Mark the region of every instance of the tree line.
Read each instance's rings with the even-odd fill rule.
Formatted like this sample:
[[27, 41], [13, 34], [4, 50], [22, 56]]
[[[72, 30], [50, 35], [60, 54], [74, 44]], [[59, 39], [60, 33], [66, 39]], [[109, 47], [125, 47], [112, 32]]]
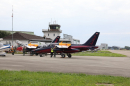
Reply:
[[6, 31], [0, 31], [0, 38], [7, 37], [5, 36], [11, 35], [11, 33]]

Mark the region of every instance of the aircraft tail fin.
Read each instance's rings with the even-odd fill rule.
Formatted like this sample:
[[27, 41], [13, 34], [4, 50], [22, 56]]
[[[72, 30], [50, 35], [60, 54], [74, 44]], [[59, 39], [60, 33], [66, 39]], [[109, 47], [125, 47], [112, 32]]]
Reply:
[[83, 45], [94, 46], [96, 45], [97, 40], [100, 33], [101, 32], [96, 32], [89, 38], [90, 39], [83, 44]]
[[54, 43], [58, 43], [60, 38], [60, 36], [58, 36], [51, 42]]

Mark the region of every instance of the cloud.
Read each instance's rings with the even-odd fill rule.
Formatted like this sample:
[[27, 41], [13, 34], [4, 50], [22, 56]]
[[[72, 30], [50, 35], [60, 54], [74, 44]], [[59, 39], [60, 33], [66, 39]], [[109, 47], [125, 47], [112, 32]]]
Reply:
[[10, 7], [10, 11], [13, 4], [14, 8], [14, 12], [20, 13], [18, 12], [25, 14], [23, 13], [30, 15], [40, 15], [40, 18], [42, 14], [43, 15], [47, 17], [50, 16], [58, 16], [65, 17], [82, 16], [80, 15], [85, 16], [86, 14], [86, 16], [91, 14], [91, 11], [99, 12], [103, 13], [106, 12], [106, 14], [116, 15], [119, 14], [130, 14], [130, 1], [128, 0], [74, 0], [76, 1], [70, 0], [19, 0], [21, 1], [15, 0], [1, 0], [0, 7], [1, 10], [2, 8], [2, 12], [1, 15], [5, 15], [9, 9]]
[[[71, 35], [75, 38], [81, 39], [83, 42], [90, 37], [93, 33], [97, 31], [101, 32], [99, 43], [104, 41], [103, 37], [110, 37], [108, 38], [112, 41], [116, 39], [111, 39], [112, 37], [114, 38], [119, 37], [123, 37], [122, 40], [129, 36], [125, 36], [130, 34], [130, 28], [129, 30], [130, 24], [129, 25], [130, 19], [130, 1], [128, 0], [0, 0], [0, 28], [5, 29], [11, 29], [12, 17], [11, 18], [12, 12], [12, 6], [13, 4], [14, 20], [14, 29], [17, 30], [21, 30], [25, 31], [30, 30], [28, 31], [33, 31], [37, 34], [35, 35], [43, 36], [43, 34], [41, 31], [43, 28], [46, 29], [48, 28], [48, 24], [51, 20], [51, 17], [53, 21], [58, 20], [58, 22], [61, 26], [61, 31], [62, 29], [63, 33]], [[79, 34], [81, 35], [76, 35]]]
[[122, 33], [123, 32], [119, 33], [102, 33], [102, 35], [130, 35], [130, 32], [126, 32]]

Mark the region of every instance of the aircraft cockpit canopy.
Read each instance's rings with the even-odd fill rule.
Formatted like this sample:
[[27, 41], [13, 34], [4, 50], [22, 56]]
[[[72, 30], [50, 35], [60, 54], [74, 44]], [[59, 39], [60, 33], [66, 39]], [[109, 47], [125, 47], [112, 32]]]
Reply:
[[43, 49], [45, 47], [47, 47], [47, 45], [43, 45]]
[[49, 47], [53, 47], [59, 43], [52, 43], [47, 46]]

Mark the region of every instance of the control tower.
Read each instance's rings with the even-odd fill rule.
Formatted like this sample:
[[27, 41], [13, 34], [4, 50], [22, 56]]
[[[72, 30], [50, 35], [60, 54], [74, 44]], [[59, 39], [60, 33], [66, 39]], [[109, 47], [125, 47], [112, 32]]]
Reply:
[[42, 29], [43, 34], [44, 32], [44, 37], [47, 38], [51, 38], [52, 40], [56, 38], [58, 35], [59, 37], [61, 32], [62, 34], [62, 30], [60, 30], [60, 28], [61, 26], [57, 24], [49, 24], [49, 28], [47, 29]]

